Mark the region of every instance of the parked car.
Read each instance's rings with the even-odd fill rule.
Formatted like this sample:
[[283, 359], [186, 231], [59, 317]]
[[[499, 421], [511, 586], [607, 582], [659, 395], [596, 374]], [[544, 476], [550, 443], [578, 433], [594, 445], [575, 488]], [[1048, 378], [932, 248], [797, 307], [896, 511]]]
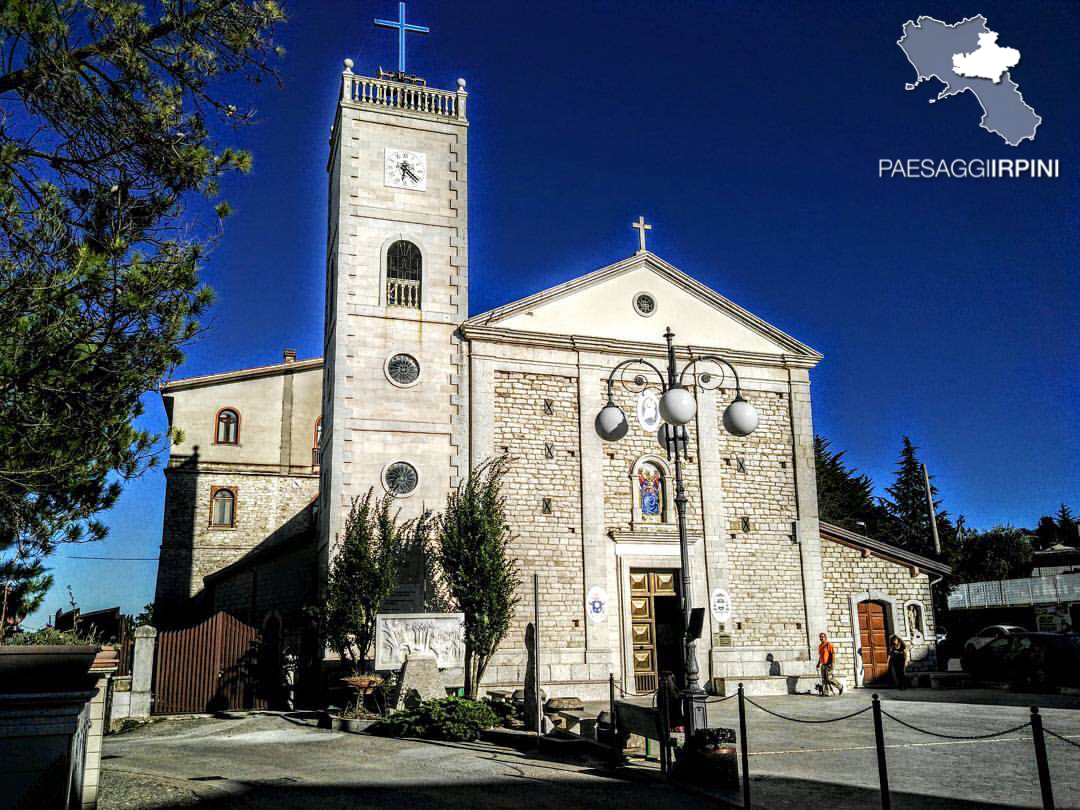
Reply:
[[961, 661], [964, 670], [980, 680], [1006, 682], [1017, 688], [1040, 689], [1067, 686], [1080, 686], [1080, 635], [1042, 632], [1011, 633], [991, 640], [977, 649], [966, 649]]
[[964, 654], [980, 649], [996, 639], [1010, 635], [1029, 632], [1024, 628], [1019, 626], [1018, 625], [993, 625], [985, 627], [965, 642], [963, 650]]

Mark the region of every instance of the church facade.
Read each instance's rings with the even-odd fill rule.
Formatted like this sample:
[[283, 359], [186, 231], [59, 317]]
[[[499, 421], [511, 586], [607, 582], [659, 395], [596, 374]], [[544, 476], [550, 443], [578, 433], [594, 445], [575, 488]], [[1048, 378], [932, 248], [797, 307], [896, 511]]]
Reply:
[[[629, 693], [654, 690], [659, 671], [680, 671], [680, 561], [672, 463], [657, 441], [659, 380], [649, 376], [647, 362], [664, 367], [666, 327], [674, 330], [680, 368], [694, 358], [718, 354], [735, 365], [743, 395], [760, 414], [758, 429], [744, 438], [727, 432], [722, 415], [735, 393], [734, 380], [701, 363], [687, 380], [699, 407], [687, 430], [686, 492], [693, 605], [708, 607], [697, 651], [703, 683], [725, 693], [737, 678], [785, 691], [814, 671], [818, 632], [830, 633], [849, 682], [873, 681], [885, 637], [894, 632], [913, 641], [915, 661], [933, 665], [929, 574], [945, 573], [940, 564], [818, 522], [809, 375], [822, 356], [647, 250], [642, 229], [639, 250], [611, 265], [483, 314], [468, 313], [468, 127], [466, 82], [447, 92], [415, 82], [357, 76], [347, 60], [330, 143], [324, 358], [235, 372], [172, 382], [162, 388], [171, 422], [186, 434], [170, 458], [157, 602], [161, 611], [195, 598], [259, 625], [270, 616], [296, 634], [328, 571], [352, 499], [373, 487], [396, 495], [404, 518], [440, 507], [470, 468], [498, 454], [511, 457], [505, 492], [523, 584], [515, 622], [486, 673], [484, 686], [517, 688], [525, 678], [524, 626], [532, 620], [533, 574], [538, 581], [543, 679], [549, 694], [606, 697], [609, 672]], [[628, 418], [629, 430], [618, 442], [603, 442], [593, 421], [608, 400], [607, 379], [625, 360], [640, 360], [614, 381], [612, 397]]]

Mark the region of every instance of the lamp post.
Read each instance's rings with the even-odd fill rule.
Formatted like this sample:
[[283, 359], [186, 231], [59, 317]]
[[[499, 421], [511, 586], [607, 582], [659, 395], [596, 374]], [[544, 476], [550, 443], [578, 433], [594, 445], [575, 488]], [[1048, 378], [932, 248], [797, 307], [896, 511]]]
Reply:
[[[613, 387], [619, 372], [634, 366], [647, 368], [657, 376], [662, 392], [658, 410], [664, 423], [658, 433], [658, 440], [674, 463], [675, 477], [675, 495], [680, 551], [685, 681], [683, 696], [688, 742], [697, 730], [707, 727], [705, 693], [700, 684], [695, 648], [696, 638], [690, 631], [692, 609], [691, 590], [692, 585], [686, 522], [686, 496], [681, 462], [688, 459], [686, 425], [695, 418], [698, 401], [685, 384], [687, 373], [699, 364], [710, 363], [719, 369], [719, 374], [706, 372], [691, 374], [691, 383], [707, 389], [719, 388], [725, 378], [724, 366], [730, 370], [734, 378], [736, 393], [734, 399], [725, 409], [723, 420], [726, 431], [738, 436], [750, 435], [758, 426], [758, 413], [742, 396], [737, 371], [729, 361], [714, 355], [692, 358], [681, 371], [677, 370], [672, 330], [668, 326], [664, 335], [667, 346], [667, 374], [644, 358], [625, 360], [613, 369], [607, 380], [607, 404], [597, 415], [595, 425], [599, 436], [606, 441], [617, 441], [627, 434], [628, 424], [624, 413], [613, 401]], [[644, 371], [638, 371], [625, 386], [631, 390], [642, 390], [649, 384]]]

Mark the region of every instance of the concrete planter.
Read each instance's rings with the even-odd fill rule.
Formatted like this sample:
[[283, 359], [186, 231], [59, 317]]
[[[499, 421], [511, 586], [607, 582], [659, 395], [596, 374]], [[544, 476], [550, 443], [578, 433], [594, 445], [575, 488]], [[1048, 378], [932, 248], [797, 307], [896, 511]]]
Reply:
[[370, 726], [377, 722], [375, 719], [367, 718], [345, 718], [335, 715], [331, 715], [331, 726], [332, 730], [356, 734], [365, 733]]
[[[96, 804], [97, 780], [96, 762], [100, 754], [101, 720], [93, 714], [103, 709], [105, 677], [89, 671], [98, 650], [97, 646], [0, 646], [0, 780], [5, 806], [55, 808], [91, 810]], [[93, 757], [93, 768], [86, 767], [90, 753]]]
[[28, 692], [73, 691], [87, 688], [94, 680], [88, 673], [98, 651], [96, 646], [72, 646], [62, 645], [24, 646], [0, 645], [0, 680], [4, 692]]

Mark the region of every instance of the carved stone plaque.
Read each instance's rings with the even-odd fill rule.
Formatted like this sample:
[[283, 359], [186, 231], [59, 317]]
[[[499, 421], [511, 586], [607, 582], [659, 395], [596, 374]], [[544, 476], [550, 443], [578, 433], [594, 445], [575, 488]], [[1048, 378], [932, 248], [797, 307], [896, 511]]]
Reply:
[[375, 670], [399, 670], [409, 654], [433, 656], [439, 669], [464, 668], [464, 615], [460, 613], [419, 613], [415, 614], [377, 614]]

